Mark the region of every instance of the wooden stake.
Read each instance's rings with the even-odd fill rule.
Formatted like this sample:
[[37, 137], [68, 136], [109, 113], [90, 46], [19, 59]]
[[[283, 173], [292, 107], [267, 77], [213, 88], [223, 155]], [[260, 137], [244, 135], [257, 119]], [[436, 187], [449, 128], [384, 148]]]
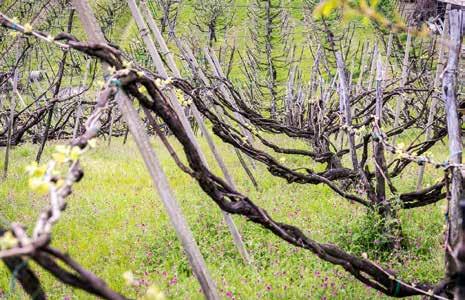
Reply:
[[[449, 147], [449, 163], [454, 164], [462, 164], [462, 152], [463, 148], [462, 143], [461, 128], [457, 108], [457, 75], [459, 63], [459, 53], [461, 48], [462, 38], [462, 29], [464, 18], [464, 11], [457, 7], [453, 7], [449, 13], [449, 30], [450, 34], [449, 43], [449, 57], [443, 79], [443, 98], [445, 102], [445, 108], [447, 120], [447, 124]], [[456, 167], [451, 167], [451, 179], [450, 198], [448, 204], [448, 230], [446, 238], [446, 276], [451, 277], [458, 271], [457, 258], [450, 250], [454, 251], [461, 238], [461, 234], [462, 217], [460, 211], [460, 202], [464, 189], [463, 177], [460, 169]], [[462, 297], [454, 299], [465, 299]]]
[[358, 94], [360, 93], [362, 88], [363, 76], [365, 71], [367, 67], [366, 61], [369, 48], [369, 42], [367, 41], [362, 48], [362, 51], [360, 65], [360, 70], [356, 87], [356, 94]]
[[[8, 170], [10, 157], [11, 143], [14, 127], [14, 121], [15, 113], [17, 102], [12, 94], [10, 97], [10, 114], [8, 131], [7, 138], [7, 143], [5, 151], [4, 165], [3, 172], [3, 178], [6, 179], [8, 175]], [[19, 93], [17, 90], [19, 78], [19, 71], [17, 66], [14, 71], [12, 85], [13, 94]], [[18, 67], [18, 61], [20, 58], [20, 53], [18, 45], [16, 60], [16, 64]]]
[[167, 178], [163, 171], [156, 155], [149, 141], [149, 138], [138, 114], [132, 106], [130, 100], [124, 92], [120, 91], [117, 96], [118, 106], [126, 121], [130, 132], [134, 139], [147, 167], [152, 179], [152, 183], [156, 187], [178, 236], [184, 248], [194, 273], [200, 284], [204, 294], [207, 299], [220, 299], [215, 284], [211, 278], [202, 255], [186, 222], [182, 214], [179, 206], [171, 191]]
[[[374, 141], [373, 146], [373, 153], [375, 164], [376, 192], [377, 199], [380, 203], [384, 203], [386, 200], [386, 190], [385, 192], [386, 179], [385, 178], [387, 173], [385, 160], [383, 143], [380, 141]], [[380, 138], [381, 135], [380, 129], [382, 125], [383, 109], [383, 79], [384, 79], [382, 62], [380, 53], [376, 60], [377, 69], [376, 80], [376, 101], [375, 112], [377, 127], [375, 131]]]
[[[392, 127], [396, 128], [399, 126], [400, 118], [400, 112], [404, 101], [403, 96], [403, 90], [407, 81], [408, 74], [409, 60], [409, 54], [411, 45], [411, 41], [412, 37], [411, 34], [410, 27], [409, 27], [407, 35], [407, 39], [405, 48], [402, 68], [401, 81], [400, 87], [401, 89], [401, 93], [400, 97], [397, 97], [396, 102], [394, 122], [394, 126]], [[392, 144], [394, 144], [395, 146], [396, 138], [398, 136], [395, 135], [392, 140]]]
[[[444, 23], [445, 24], [444, 29], [441, 35], [441, 40], [439, 46], [438, 61], [433, 84], [433, 89], [435, 90], [439, 88], [441, 74], [443, 70], [445, 62], [444, 61], [444, 42], [447, 36], [448, 27], [447, 14], [446, 15], [446, 19]], [[433, 131], [432, 126], [433, 121], [436, 114], [436, 109], [438, 102], [437, 96], [432, 98], [431, 106], [429, 111], [425, 134], [426, 138], [425, 140], [427, 141], [432, 138]], [[420, 166], [419, 171], [417, 185], [417, 190], [420, 190], [422, 188], [425, 166], [424, 164]], [[450, 5], [448, 5], [446, 11], [447, 12], [450, 8]]]

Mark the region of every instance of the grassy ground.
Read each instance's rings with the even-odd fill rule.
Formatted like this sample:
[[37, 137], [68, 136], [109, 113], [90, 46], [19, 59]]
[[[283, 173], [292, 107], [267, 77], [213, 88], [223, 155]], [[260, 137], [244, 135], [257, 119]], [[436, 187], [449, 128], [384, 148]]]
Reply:
[[[132, 297], [142, 294], [149, 284], [156, 284], [171, 299], [202, 299], [198, 284], [192, 275], [186, 259], [132, 140], [123, 147], [121, 140], [115, 139], [109, 147], [102, 141], [97, 149], [87, 153], [82, 161], [85, 172], [84, 180], [76, 186], [67, 210], [53, 231], [53, 245], [70, 253], [75, 259], [107, 281], [112, 288]], [[236, 251], [216, 205], [206, 196], [192, 179], [180, 172], [158, 140], [153, 143], [202, 252], [221, 295], [226, 299], [383, 299], [382, 295], [365, 287], [342, 269], [320, 260], [309, 252], [293, 247], [266, 231], [240, 217], [234, 217], [254, 261], [254, 267], [244, 265]], [[246, 177], [229, 146], [218, 143], [239, 189], [269, 211], [275, 219], [298, 226], [318, 241], [335, 243], [354, 252], [367, 251], [363, 247], [364, 243], [373, 244], [375, 236], [371, 235], [364, 209], [339, 198], [323, 186], [288, 185], [282, 179], [272, 177], [261, 164], [254, 170], [262, 190], [256, 191]], [[441, 240], [443, 219], [442, 202], [429, 207], [402, 212], [401, 217], [409, 246], [401, 252], [388, 255], [389, 264], [384, 261], [379, 262], [399, 271], [403, 278], [436, 282], [443, 275]], [[32, 228], [40, 210], [46, 203], [45, 199], [29, 192], [24, 167], [33, 160], [37, 146], [28, 144], [14, 149], [10, 177], [0, 185], [0, 215], [3, 222], [16, 220]], [[43, 272], [39, 272], [51, 299], [92, 299], [89, 295], [62, 285]], [[0, 290], [7, 299], [21, 299], [25, 296], [4, 267], [0, 265]], [[122, 274], [130, 269], [143, 284], [140, 288], [126, 287]], [[415, 169], [397, 181], [401, 190], [411, 190], [415, 180]], [[427, 183], [433, 183], [434, 171], [428, 169]], [[376, 259], [376, 253], [368, 252], [369, 256]], [[209, 154], [210, 165], [215, 166]], [[45, 159], [49, 158], [49, 148]]]

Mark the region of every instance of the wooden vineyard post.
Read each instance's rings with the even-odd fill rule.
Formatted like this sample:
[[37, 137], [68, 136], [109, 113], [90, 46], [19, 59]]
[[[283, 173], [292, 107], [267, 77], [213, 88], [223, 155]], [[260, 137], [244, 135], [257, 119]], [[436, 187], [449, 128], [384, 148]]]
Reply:
[[[8, 175], [8, 171], [10, 156], [11, 145], [11, 141], [13, 133], [15, 121], [15, 113], [17, 103], [16, 98], [14, 95], [9, 96], [10, 102], [10, 115], [8, 120], [9, 124], [7, 136], [7, 143], [5, 151], [4, 165], [3, 172], [3, 177], [5, 180]], [[12, 85], [12, 93], [17, 95], [18, 91], [19, 71], [17, 66], [14, 71], [13, 80], [11, 83]], [[20, 52], [18, 48], [18, 50], [16, 59], [16, 63], [18, 63], [20, 58], [19, 54]], [[7, 94], [8, 96], [8, 91]]]
[[8, 174], [8, 170], [10, 157], [11, 142], [13, 131], [14, 123], [14, 119], [16, 104], [15, 97], [11, 96], [9, 97], [10, 101], [10, 113], [8, 121], [9, 123], [8, 131], [7, 136], [7, 144], [5, 150], [4, 164], [3, 171], [3, 179], [7, 178]]
[[444, 74], [442, 88], [446, 114], [449, 146], [449, 164], [454, 164], [449, 168], [451, 174], [450, 197], [448, 204], [448, 225], [446, 239], [446, 273], [448, 278], [458, 275], [457, 286], [454, 299], [465, 299], [464, 294], [458, 295], [463, 292], [463, 274], [465, 262], [463, 260], [463, 255], [458, 256], [458, 251], [464, 251], [463, 246], [463, 238], [462, 218], [460, 210], [460, 202], [463, 198], [464, 188], [464, 184], [462, 170], [458, 167], [453, 166], [462, 163], [462, 152], [463, 148], [462, 143], [461, 129], [457, 106], [457, 78], [459, 63], [460, 52], [463, 34], [464, 11], [463, 7], [453, 5], [449, 13], [449, 55], [448, 60]]
[[[443, 72], [445, 62], [444, 61], [445, 54], [444, 51], [445, 46], [443, 42], [448, 35], [447, 34], [448, 28], [447, 13], [450, 9], [450, 5], [447, 5], [446, 12], [446, 19], [444, 23], [444, 27], [439, 45], [438, 61], [434, 79], [433, 86], [434, 90], [437, 90], [439, 87], [442, 71]], [[429, 111], [428, 118], [426, 126], [426, 141], [432, 138], [433, 133], [432, 126], [436, 113], [436, 109], [438, 102], [437, 96], [432, 98], [431, 106]], [[419, 169], [417, 184], [417, 190], [421, 189], [423, 182], [423, 178], [426, 165], [422, 164]]]
[[388, 39], [386, 53], [386, 59], [385, 72], [386, 74], [388, 70], [391, 66], [392, 68], [390, 61], [391, 54], [392, 50], [393, 39], [393, 35], [394, 34], [390, 33]]
[[[394, 128], [397, 128], [399, 126], [401, 109], [404, 102], [403, 95], [403, 90], [407, 81], [408, 74], [409, 60], [409, 55], [411, 44], [412, 34], [411, 36], [411, 31], [410, 26], [407, 33], [407, 39], [406, 43], [402, 66], [401, 81], [400, 86], [402, 94], [396, 99], [395, 113], [394, 120]], [[395, 144], [396, 139], [395, 135], [392, 140], [392, 144]]]
[[375, 42], [372, 55], [371, 65], [368, 78], [367, 86], [367, 90], [371, 90], [373, 87], [373, 80], [375, 76], [375, 71], [377, 63], [377, 59], [379, 51], [377, 42]]
[[[135, 1], [136, 0], [128, 0], [129, 7], [151, 56], [158, 72], [164, 77], [168, 77], [168, 74], [164, 66], [160, 56], [156, 48], [154, 43], [149, 34], [149, 30], [146, 25], [142, 15]], [[199, 112], [195, 106], [191, 106], [192, 112], [197, 123], [202, 133], [205, 137], [209, 146], [225, 177], [229, 184], [233, 184], [232, 178], [228, 172], [222, 158], [217, 150], [212, 138], [205, 126]], [[204, 155], [198, 144], [191, 127], [176, 96], [172, 91], [168, 91], [170, 100], [177, 114], [182, 121], [184, 119], [184, 126], [186, 131], [190, 132], [189, 137], [201, 155], [204, 164], [208, 165]], [[250, 258], [248, 253], [246, 250], [240, 234], [237, 229], [231, 216], [226, 212], [222, 211], [226, 223], [233, 237], [234, 242], [245, 262], [250, 264]], [[181, 76], [179, 71], [176, 66], [174, 60], [171, 55], [167, 55], [168, 64], [172, 70], [173, 74], [177, 77]], [[160, 42], [163, 38], [161, 36], [157, 38], [164, 54], [169, 52], [169, 51], [164, 41]]]
[[362, 51], [360, 65], [360, 72], [359, 72], [357, 84], [355, 89], [355, 93], [358, 94], [359, 94], [362, 88], [363, 78], [364, 73], [366, 70], [367, 64], [366, 66], [366, 61], [369, 50], [369, 41], [367, 41], [363, 44], [365, 45], [361, 49], [366, 51]]
[[[121, 90], [116, 97], [120, 111], [127, 123], [130, 132], [133, 137], [151, 176], [153, 183], [157, 190], [166, 209], [172, 223], [185, 251], [194, 274], [198, 280], [204, 294], [207, 299], [220, 299], [215, 284], [210, 276], [204, 260], [190, 230], [178, 204], [172, 193], [166, 176], [162, 169], [155, 152], [150, 145], [149, 138], [136, 111], [133, 107], [128, 96]], [[93, 14], [89, 5], [86, 0], [73, 0], [73, 5], [79, 14], [79, 17], [90, 40], [96, 42], [104, 42], [103, 35]]]
[[[382, 142], [378, 141], [373, 143], [373, 149], [375, 165], [376, 190], [377, 198], [381, 202], [386, 201], [385, 181], [384, 174], [386, 174], [386, 163], [384, 155], [384, 148]], [[383, 67], [380, 53], [376, 59], [375, 57], [377, 67], [376, 82], [376, 93], [375, 116], [375, 121], [377, 124], [375, 131], [378, 136], [382, 136], [381, 135], [380, 129], [382, 125], [383, 99]]]

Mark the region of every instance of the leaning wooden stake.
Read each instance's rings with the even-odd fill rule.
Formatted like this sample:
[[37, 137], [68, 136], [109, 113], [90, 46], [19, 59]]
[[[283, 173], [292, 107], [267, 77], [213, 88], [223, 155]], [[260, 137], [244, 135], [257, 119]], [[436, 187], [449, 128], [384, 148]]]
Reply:
[[372, 56], [371, 65], [368, 78], [367, 86], [367, 90], [371, 90], [373, 86], [373, 82], [374, 80], [377, 63], [377, 60], [379, 51], [378, 47], [378, 43], [376, 42], [374, 46]]
[[174, 227], [187, 255], [193, 271], [201, 286], [204, 294], [207, 299], [220, 299], [215, 284], [210, 276], [204, 260], [189, 228], [181, 212], [180, 208], [171, 191], [167, 178], [163, 171], [155, 153], [149, 142], [149, 138], [138, 114], [132, 106], [129, 98], [122, 91], [117, 94], [118, 106], [126, 121], [130, 131], [137, 145], [151, 176], [153, 184], [157, 189], [170, 218], [171, 223]]
[[[121, 90], [116, 97], [119, 108], [137, 145], [152, 179], [153, 184], [156, 188], [167, 211], [171, 221], [186, 253], [192, 269], [200, 284], [203, 292], [207, 299], [220, 299], [215, 284], [210, 276], [204, 260], [189, 228], [181, 212], [181, 210], [170, 189], [167, 178], [162, 169], [155, 153], [153, 149], [150, 145], [149, 138], [136, 111], [132, 106], [129, 97]], [[97, 42], [104, 42], [103, 34], [86, 0], [73, 0], [73, 5], [78, 12], [81, 21], [88, 36], [90, 41]]]
[[[397, 128], [399, 126], [400, 118], [400, 114], [403, 102], [404, 102], [403, 95], [404, 95], [403, 90], [407, 81], [408, 75], [409, 59], [409, 55], [411, 44], [411, 38], [412, 40], [411, 31], [409, 27], [407, 34], [407, 39], [405, 47], [403, 62], [402, 64], [401, 83], [400, 82], [401, 93], [400, 97], [397, 97], [396, 102], [394, 121], [394, 128]], [[392, 138], [392, 143], [395, 144], [397, 134]]]
[[[153, 41], [149, 35], [149, 31], [145, 23], [142, 15], [135, 1], [136, 0], [128, 0], [129, 7], [151, 56], [155, 64], [157, 70], [163, 77], [169, 77]], [[202, 133], [205, 137], [209, 146], [225, 177], [229, 184], [233, 184], [232, 178], [228, 172], [223, 160], [216, 148], [216, 147], [210, 134], [206, 128], [199, 112], [195, 106], [191, 106], [191, 110], [198, 125]], [[232, 235], [235, 244], [246, 263], [250, 263], [250, 257], [246, 249], [241, 236], [231, 216], [226, 212], [222, 211], [226, 223]], [[190, 137], [197, 149], [199, 153], [203, 153], [201, 150], [193, 133], [191, 127], [177, 98], [171, 91], [169, 95], [172, 104], [181, 120], [184, 119], [184, 126], [186, 130], [191, 132]], [[162, 51], [166, 54], [167, 61], [171, 70], [176, 77], [182, 77], [176, 66], [175, 62], [159, 32], [155, 30], [155, 35], [160, 34], [157, 38]], [[208, 165], [204, 155], [202, 155], [204, 164]], [[153, 22], [152, 27], [154, 27], [153, 19], [147, 17], [150, 25], [150, 20]]]
[[363, 77], [367, 67], [367, 62], [366, 64], [367, 57], [369, 50], [369, 41], [366, 41], [363, 46], [360, 60], [360, 71], [358, 77], [358, 79], [355, 90], [355, 93], [358, 94], [361, 92], [363, 85], [362, 86], [363, 81]]

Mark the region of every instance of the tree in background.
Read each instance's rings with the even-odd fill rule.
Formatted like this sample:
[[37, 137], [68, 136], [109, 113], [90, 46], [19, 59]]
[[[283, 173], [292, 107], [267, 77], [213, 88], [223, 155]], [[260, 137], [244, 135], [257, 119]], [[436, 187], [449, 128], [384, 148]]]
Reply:
[[154, 2], [158, 5], [158, 9], [155, 8], [152, 1], [148, 1], [149, 6], [152, 11], [156, 13], [157, 11], [161, 10], [161, 16], [160, 20], [161, 24], [161, 30], [163, 34], [168, 30], [169, 35], [173, 35], [176, 25], [177, 19], [179, 12], [179, 8], [182, 0], [155, 0]]
[[102, 27], [103, 32], [107, 41], [111, 40], [109, 37], [112, 33], [118, 19], [124, 15], [124, 10], [127, 4], [125, 0], [115, 0], [110, 3], [106, 3], [96, 2], [97, 12], [97, 18]]
[[203, 33], [208, 33], [208, 39], [210, 48], [213, 44], [213, 42], [217, 42], [217, 34], [226, 30], [232, 26], [232, 22], [234, 15], [234, 0], [197, 0], [194, 2], [195, 16], [191, 22]]
[[280, 74], [287, 74], [289, 67], [289, 61], [292, 51], [292, 46], [290, 35], [292, 28], [287, 11], [283, 7], [283, 2], [280, 0], [254, 0], [249, 9], [249, 18], [251, 22], [249, 33], [252, 41], [251, 46], [247, 48], [243, 69], [246, 75], [252, 83], [250, 88], [258, 88], [260, 99], [269, 99], [269, 109], [271, 118], [276, 120], [278, 112], [278, 102], [283, 93], [284, 89], [281, 83]]

